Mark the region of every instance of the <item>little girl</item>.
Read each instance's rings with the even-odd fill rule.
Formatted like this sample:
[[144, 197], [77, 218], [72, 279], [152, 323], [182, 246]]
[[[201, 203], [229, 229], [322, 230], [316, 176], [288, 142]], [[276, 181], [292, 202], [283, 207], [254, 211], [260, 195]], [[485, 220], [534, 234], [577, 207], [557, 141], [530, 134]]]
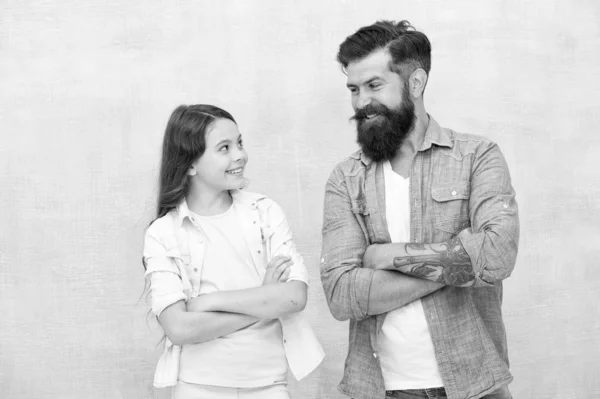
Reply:
[[244, 171], [248, 158], [235, 120], [228, 112], [211, 105], [178, 106], [171, 115], [164, 135], [159, 183], [158, 216], [145, 233], [143, 257], [152, 299], [152, 309], [166, 335], [166, 345], [156, 370], [154, 385], [158, 387], [174, 386], [172, 398], [233, 398], [288, 399], [287, 380], [288, 367], [298, 380], [309, 374], [323, 360], [323, 351], [302, 313], [307, 301], [308, 273], [292, 241], [292, 234], [282, 210], [275, 202], [262, 195], [241, 190], [245, 184]]

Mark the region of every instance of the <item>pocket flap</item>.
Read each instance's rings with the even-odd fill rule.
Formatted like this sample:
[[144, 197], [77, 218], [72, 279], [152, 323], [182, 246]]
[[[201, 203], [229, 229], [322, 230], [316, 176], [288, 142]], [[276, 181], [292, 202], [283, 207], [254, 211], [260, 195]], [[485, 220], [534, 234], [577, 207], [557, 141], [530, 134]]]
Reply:
[[460, 181], [449, 184], [440, 184], [432, 186], [432, 197], [435, 201], [439, 202], [443, 202], [455, 200], [460, 199], [468, 199], [470, 196], [470, 181]]

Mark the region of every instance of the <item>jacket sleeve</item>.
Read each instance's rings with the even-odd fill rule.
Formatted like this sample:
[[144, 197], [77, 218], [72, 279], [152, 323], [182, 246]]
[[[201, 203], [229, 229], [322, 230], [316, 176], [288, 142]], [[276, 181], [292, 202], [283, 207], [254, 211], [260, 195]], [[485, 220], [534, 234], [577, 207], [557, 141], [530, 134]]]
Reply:
[[176, 264], [174, 258], [174, 254], [175, 248], [171, 248], [176, 244], [169, 245], [169, 241], [177, 242], [173, 236], [171, 241], [148, 228], [146, 232], [144, 240], [143, 258], [146, 269], [145, 276], [149, 279], [152, 308], [154, 314], [159, 317], [163, 310], [169, 306], [181, 300], [187, 300], [186, 294], [185, 294], [179, 269]]

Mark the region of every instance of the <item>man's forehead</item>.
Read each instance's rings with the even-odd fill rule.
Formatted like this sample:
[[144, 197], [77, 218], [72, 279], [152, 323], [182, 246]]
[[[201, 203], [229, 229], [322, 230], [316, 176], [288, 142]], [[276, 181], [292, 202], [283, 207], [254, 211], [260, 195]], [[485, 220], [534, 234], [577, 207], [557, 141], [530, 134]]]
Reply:
[[348, 64], [347, 70], [347, 84], [350, 85], [354, 84], [355, 85], [362, 83], [375, 77], [383, 77], [391, 72], [389, 68], [390, 56], [388, 52], [384, 50], [380, 50], [370, 54], [366, 57], [360, 60]]

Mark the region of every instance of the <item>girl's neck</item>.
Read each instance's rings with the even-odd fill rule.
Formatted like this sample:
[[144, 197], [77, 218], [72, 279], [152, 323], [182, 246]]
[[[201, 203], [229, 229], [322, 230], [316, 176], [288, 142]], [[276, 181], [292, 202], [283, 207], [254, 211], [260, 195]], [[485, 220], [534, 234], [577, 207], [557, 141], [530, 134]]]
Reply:
[[204, 191], [200, 192], [195, 192], [191, 189], [186, 197], [186, 201], [189, 209], [196, 214], [203, 216], [211, 216], [221, 214], [227, 211], [231, 206], [233, 201], [229, 191], [213, 192]]

